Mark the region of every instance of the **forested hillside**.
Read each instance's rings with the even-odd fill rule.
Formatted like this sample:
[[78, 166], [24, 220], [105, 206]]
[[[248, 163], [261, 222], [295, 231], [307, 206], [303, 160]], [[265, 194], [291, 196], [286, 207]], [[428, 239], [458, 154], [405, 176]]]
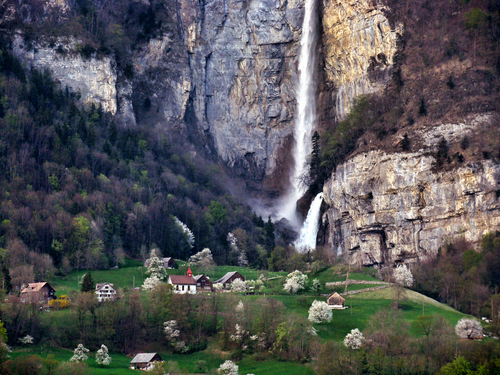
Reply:
[[[159, 128], [124, 129], [110, 115], [95, 107], [85, 111], [68, 89], [62, 91], [47, 72], [25, 71], [9, 51], [5, 40], [1, 47], [0, 74], [1, 103], [0, 108], [0, 247], [4, 274], [10, 267], [12, 282], [17, 289], [24, 283], [41, 280], [53, 273], [85, 268], [102, 269], [122, 264], [125, 256], [141, 259], [155, 243], [164, 255], [184, 259], [205, 247], [210, 248], [218, 262], [230, 264], [237, 262], [238, 254], [231, 254], [227, 239], [228, 233], [233, 230], [250, 264], [259, 267], [266, 265], [266, 258], [274, 246], [274, 227], [271, 222], [265, 223], [248, 208], [232, 199], [228, 187], [233, 185], [222, 169], [191, 149], [180, 134], [173, 134]], [[193, 244], [181, 223], [185, 224], [195, 239]]]

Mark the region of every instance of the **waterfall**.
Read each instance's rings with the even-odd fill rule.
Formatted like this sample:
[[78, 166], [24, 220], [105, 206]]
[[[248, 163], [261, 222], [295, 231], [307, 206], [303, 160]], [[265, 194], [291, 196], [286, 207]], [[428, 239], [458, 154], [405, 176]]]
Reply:
[[316, 64], [317, 24], [316, 5], [315, 0], [305, 0], [305, 15], [302, 28], [302, 33], [300, 43], [299, 66], [299, 82], [297, 88], [297, 114], [294, 131], [295, 145], [293, 152], [294, 162], [294, 168], [291, 174], [291, 187], [283, 202], [281, 204], [281, 214], [292, 222], [296, 223], [296, 201], [304, 194], [306, 187], [301, 186], [300, 179], [306, 171], [306, 161], [311, 152], [311, 138], [315, 128], [316, 116], [316, 104], [315, 97], [316, 87], [315, 74]]
[[295, 243], [295, 247], [297, 251], [302, 253], [316, 248], [316, 239], [319, 226], [320, 216], [320, 210], [323, 199], [323, 193], [316, 194], [316, 196], [311, 205], [306, 219], [300, 231], [299, 237]]

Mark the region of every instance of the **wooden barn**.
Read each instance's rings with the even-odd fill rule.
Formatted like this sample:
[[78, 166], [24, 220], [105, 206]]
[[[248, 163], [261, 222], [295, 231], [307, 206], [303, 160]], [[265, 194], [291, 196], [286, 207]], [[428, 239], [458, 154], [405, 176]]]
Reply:
[[192, 276], [195, 281], [197, 290], [202, 290], [211, 291], [213, 283], [211, 281], [206, 275], [203, 274], [201, 275]]
[[237, 279], [241, 279], [243, 281], [247, 280], [238, 272], [236, 271], [232, 271], [234, 272], [229, 272], [225, 274], [222, 278], [214, 282], [214, 284], [218, 283], [222, 284], [224, 289], [229, 289], [232, 282]]
[[135, 369], [149, 371], [154, 368], [156, 362], [164, 362], [158, 353], [139, 353], [134, 357], [130, 363], [130, 368]]
[[330, 309], [344, 309], [345, 299], [336, 292], [334, 292], [328, 297], [327, 302]]

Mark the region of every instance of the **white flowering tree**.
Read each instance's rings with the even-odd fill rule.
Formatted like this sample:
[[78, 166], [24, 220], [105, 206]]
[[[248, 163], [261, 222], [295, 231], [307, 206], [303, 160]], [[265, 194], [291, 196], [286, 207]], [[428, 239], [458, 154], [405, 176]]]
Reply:
[[235, 311], [239, 314], [243, 313], [244, 311], [244, 305], [242, 301], [240, 300], [237, 306], [235, 307]]
[[212, 287], [214, 291], [218, 292], [222, 290], [223, 288], [223, 284], [221, 283], [214, 283]]
[[152, 290], [161, 283], [161, 281], [158, 277], [154, 276], [150, 276], [144, 280], [144, 282], [142, 286], [142, 289], [146, 291], [150, 291]]
[[28, 335], [24, 336], [26, 337], [20, 338], [19, 339], [19, 340], [22, 345], [29, 345], [34, 343], [34, 338], [32, 336]]
[[344, 340], [344, 344], [345, 346], [355, 350], [360, 348], [363, 344], [365, 342], [365, 338], [358, 328], [354, 328], [356, 329], [351, 330], [351, 332], [347, 334]]
[[88, 357], [87, 353], [89, 353], [89, 349], [86, 348], [82, 345], [84, 344], [78, 344], [77, 348], [74, 349], [74, 354], [70, 360], [70, 361], [75, 362], [80, 362], [85, 361], [89, 358]]
[[233, 362], [229, 360], [227, 360], [222, 364], [221, 364], [218, 370], [217, 369], [218, 374], [223, 375], [238, 375], [238, 371], [239, 367]]
[[456, 335], [463, 339], [483, 339], [483, 330], [481, 324], [478, 320], [474, 319], [467, 318], [463, 318], [458, 321], [455, 327], [455, 331]]
[[168, 275], [166, 270], [164, 266], [163, 260], [159, 258], [158, 254], [156, 249], [152, 249], [150, 255], [150, 259], [149, 257], [148, 264], [146, 274], [150, 275], [150, 277], [156, 276], [160, 281], [162, 281], [166, 279]]
[[194, 235], [187, 225], [174, 216], [175, 223], [179, 226], [183, 233], [186, 237], [186, 239], [191, 249], [194, 247], [195, 239]]
[[293, 294], [302, 289], [304, 289], [305, 285], [306, 282], [308, 277], [304, 274], [301, 272], [297, 270], [295, 270], [287, 275], [287, 278], [284, 284], [284, 290], [288, 291], [289, 293]]
[[199, 269], [206, 273], [208, 273], [214, 269], [215, 267], [215, 263], [211, 252], [209, 248], [204, 248], [203, 250], [195, 254], [189, 258], [189, 263], [194, 266], [198, 266]]
[[175, 341], [180, 334], [180, 332], [177, 328], [177, 324], [176, 320], [169, 320], [171, 321], [164, 322], [164, 330], [166, 337], [167, 341], [171, 342]]
[[400, 265], [399, 265], [395, 268], [393, 276], [394, 276], [394, 281], [399, 285], [403, 287], [408, 287], [408, 288], [412, 286], [414, 281], [412, 273], [410, 269], [404, 264]]
[[231, 232], [229, 232], [227, 236], [227, 240], [232, 252], [237, 256], [238, 262], [238, 266], [243, 267], [247, 267], [248, 265], [248, 261], [245, 252], [241, 250], [238, 246], [238, 240], [235, 235]]
[[314, 300], [309, 310], [308, 320], [313, 323], [330, 322], [332, 318], [332, 312], [327, 303], [325, 302]]
[[246, 282], [241, 279], [235, 279], [230, 285], [230, 290], [233, 292], [246, 292], [247, 290], [247, 286]]
[[96, 352], [96, 356], [95, 359], [96, 363], [102, 366], [110, 365], [111, 361], [111, 357], [108, 352], [108, 348], [103, 344], [100, 349]]

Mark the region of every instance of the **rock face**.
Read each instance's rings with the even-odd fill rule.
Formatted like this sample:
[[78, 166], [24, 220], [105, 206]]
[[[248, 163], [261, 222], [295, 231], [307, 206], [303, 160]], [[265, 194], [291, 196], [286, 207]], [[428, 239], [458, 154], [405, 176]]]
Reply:
[[104, 110], [116, 115], [117, 109], [117, 77], [115, 64], [113, 59], [106, 57], [99, 58], [93, 57], [86, 59], [76, 52], [76, 42], [71, 40], [61, 40], [53, 47], [39, 43], [34, 46], [28, 46], [20, 35], [16, 35], [14, 39], [14, 53], [26, 64], [40, 70], [49, 70], [54, 78], [60, 82], [63, 88], [67, 86], [72, 92], [79, 93], [83, 103], [101, 105]]
[[[324, 187], [324, 198], [329, 207], [323, 217], [323, 224], [328, 226], [329, 237], [326, 244], [336, 253], [348, 259], [352, 264], [377, 265], [434, 257], [443, 244], [462, 238], [477, 244], [483, 235], [500, 227], [500, 166], [489, 160], [467, 164], [453, 171], [439, 172], [433, 169], [434, 157], [425, 149], [418, 153], [401, 153], [387, 154], [378, 150], [358, 155], [340, 165]], [[473, 124], [479, 125], [483, 116], [470, 123], [458, 125], [448, 124], [434, 129], [433, 133], [447, 136], [451, 139], [474, 129]], [[422, 142], [434, 147], [439, 138], [421, 133]]]
[[342, 120], [349, 111], [355, 97], [360, 95], [382, 90], [389, 78], [390, 69], [393, 63], [393, 59], [397, 46], [397, 33], [403, 32], [400, 27], [395, 30], [392, 29], [384, 13], [386, 9], [379, 1], [363, 0], [344, 1], [340, 0], [323, 0], [324, 13], [323, 18], [323, 39], [326, 79], [334, 88], [333, 94], [335, 98], [337, 119]]

